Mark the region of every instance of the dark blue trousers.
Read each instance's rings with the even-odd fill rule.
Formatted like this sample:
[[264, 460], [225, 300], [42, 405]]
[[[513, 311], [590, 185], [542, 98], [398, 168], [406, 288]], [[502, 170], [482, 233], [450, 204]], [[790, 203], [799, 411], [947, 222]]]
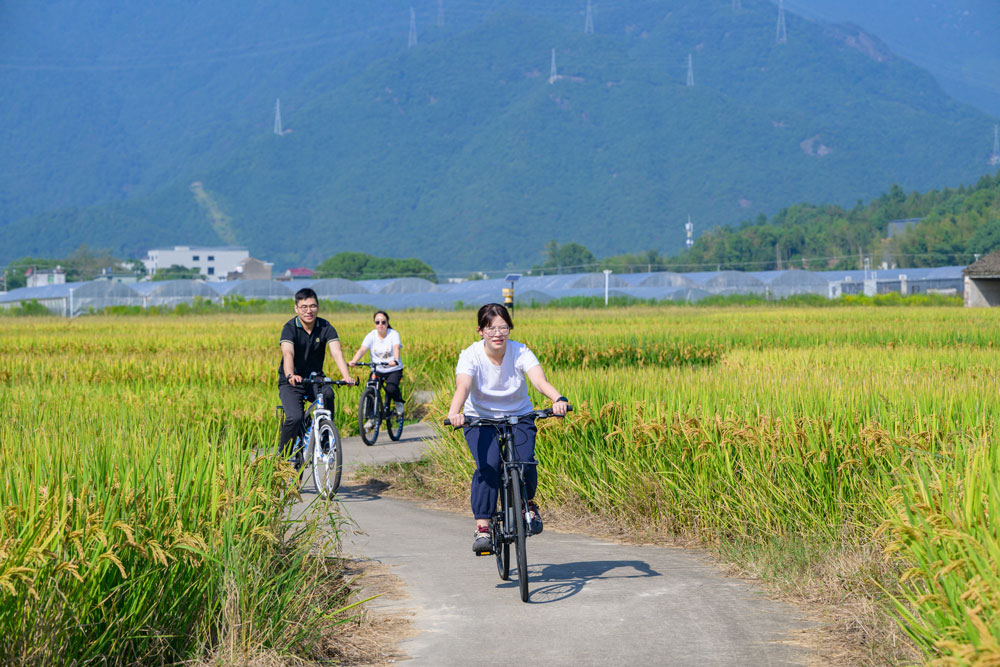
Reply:
[[[465, 427], [464, 432], [470, 451], [478, 466], [472, 478], [470, 499], [475, 519], [490, 519], [497, 508], [499, 489], [502, 476], [502, 467], [497, 429], [491, 426]], [[537, 429], [533, 419], [526, 417], [512, 428], [515, 450], [515, 459], [521, 461], [534, 462], [534, 452]], [[525, 465], [523, 470], [529, 500], [534, 497], [537, 486], [537, 465]]]

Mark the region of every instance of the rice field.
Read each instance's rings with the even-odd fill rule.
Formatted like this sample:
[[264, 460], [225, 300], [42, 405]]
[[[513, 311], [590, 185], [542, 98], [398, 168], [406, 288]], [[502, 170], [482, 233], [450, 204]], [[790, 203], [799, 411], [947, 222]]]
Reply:
[[[878, 604], [895, 617], [926, 660], [949, 664], [993, 664], [1000, 659], [1000, 549], [997, 420], [1000, 415], [1000, 331], [995, 311], [948, 308], [701, 308], [635, 307], [629, 309], [516, 311], [513, 337], [532, 346], [553, 382], [578, 407], [568, 420], [541, 424], [539, 496], [545, 505], [569, 505], [637, 528], [687, 535], [724, 548], [770, 548], [799, 541], [876, 554], [880, 567], [843, 584], [874, 592]], [[314, 593], [331, 572], [317, 550], [336, 539], [335, 515], [327, 507], [293, 530], [287, 519], [287, 469], [273, 458], [256, 456], [275, 444], [277, 340], [285, 315], [162, 316], [0, 319], [0, 663], [168, 664], [266, 652], [311, 660], [319, 631], [336, 632], [327, 622], [341, 601]], [[445, 411], [458, 352], [475, 339], [474, 313], [391, 313], [404, 342], [404, 394], [415, 388], [437, 391], [432, 417]], [[443, 484], [462, 494], [472, 464], [459, 437], [445, 433], [430, 459]], [[349, 357], [371, 325], [369, 314], [328, 312]], [[338, 389], [336, 418], [343, 434], [354, 434], [358, 389]]]

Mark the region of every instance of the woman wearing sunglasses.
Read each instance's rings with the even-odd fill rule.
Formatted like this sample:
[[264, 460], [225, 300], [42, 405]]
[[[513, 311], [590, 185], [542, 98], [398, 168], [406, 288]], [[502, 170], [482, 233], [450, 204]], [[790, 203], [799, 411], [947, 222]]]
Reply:
[[389, 325], [389, 315], [384, 311], [380, 310], [375, 312], [373, 318], [375, 329], [368, 333], [349, 364], [353, 365], [361, 359], [366, 351], [370, 353], [372, 362], [377, 365], [372, 369], [385, 378], [385, 393], [387, 398], [392, 399], [396, 407], [397, 414], [402, 416], [404, 409], [404, 402], [399, 386], [401, 381], [403, 364], [401, 358], [401, 338], [397, 331]]
[[[528, 392], [527, 380], [542, 394], [553, 401], [553, 412], [558, 415], [566, 415], [568, 401], [547, 379], [536, 357], [524, 344], [508, 339], [513, 326], [509, 312], [502, 304], [490, 303], [479, 309], [477, 333], [482, 338], [461, 352], [456, 370], [456, 390], [450, 404], [448, 418], [452, 426], [463, 426], [466, 417], [498, 418], [513, 415], [527, 415], [533, 411]], [[499, 445], [496, 428], [465, 427], [465, 437], [477, 466], [471, 481], [471, 504], [476, 523], [473, 551], [478, 553], [491, 548], [490, 519], [496, 507], [501, 476]], [[514, 436], [517, 458], [522, 461], [534, 461], [536, 427], [533, 420], [525, 418], [514, 426]], [[542, 531], [542, 521], [533, 498], [537, 487], [537, 466], [527, 465], [524, 473], [531, 515], [530, 530], [536, 534]]]

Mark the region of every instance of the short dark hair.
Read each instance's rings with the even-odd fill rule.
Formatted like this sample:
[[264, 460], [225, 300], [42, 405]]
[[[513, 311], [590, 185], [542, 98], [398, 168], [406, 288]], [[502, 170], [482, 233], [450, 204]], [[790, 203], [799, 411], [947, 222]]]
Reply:
[[318, 304], [318, 298], [316, 292], [312, 289], [307, 287], [299, 290], [294, 294], [295, 304], [297, 305], [302, 301], [311, 298], [316, 299]]
[[390, 329], [392, 328], [389, 322], [389, 315], [383, 310], [377, 310], [373, 315], [373, 319], [380, 314], [385, 316], [387, 328]]
[[477, 319], [479, 329], [483, 329], [488, 326], [496, 316], [500, 316], [506, 323], [509, 328], [513, 330], [513, 325], [511, 317], [507, 308], [503, 305], [496, 303], [490, 303], [481, 307], [478, 312]]

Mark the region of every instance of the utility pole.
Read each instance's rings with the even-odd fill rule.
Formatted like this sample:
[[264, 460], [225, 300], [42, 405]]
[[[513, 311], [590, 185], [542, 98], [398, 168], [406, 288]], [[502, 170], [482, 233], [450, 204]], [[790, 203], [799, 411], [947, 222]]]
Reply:
[[609, 277], [612, 272], [613, 271], [609, 269], [605, 269], [603, 272], [605, 276], [605, 306], [608, 306], [609, 300]]
[[783, 0], [779, 0], [778, 5], [779, 9], [776, 30], [776, 44], [783, 44], [787, 42], [787, 37], [785, 19], [783, 4]]
[[417, 45], [417, 37], [415, 17], [415, 11], [413, 7], [410, 7], [410, 23], [408, 39], [408, 49]]
[[438, 0], [437, 16], [436, 20], [436, 24], [438, 28], [444, 28], [444, 17], [443, 0]]
[[693, 65], [692, 54], [689, 53], [687, 57], [687, 70], [686, 87], [694, 87], [694, 82]]
[[283, 134], [283, 130], [280, 112], [280, 99], [276, 99], [275, 109], [274, 126], [273, 131], [275, 135], [282, 136]]
[[551, 51], [551, 59], [550, 76], [548, 82], [551, 86], [558, 78], [556, 65], [555, 52], [554, 47]]
[[585, 35], [594, 35], [593, 17], [591, 1], [588, 0], [586, 9], [585, 30]]
[[685, 244], [687, 248], [691, 248], [694, 244], [693, 235], [693, 223], [689, 214], [687, 223], [685, 224], [686, 238]]

